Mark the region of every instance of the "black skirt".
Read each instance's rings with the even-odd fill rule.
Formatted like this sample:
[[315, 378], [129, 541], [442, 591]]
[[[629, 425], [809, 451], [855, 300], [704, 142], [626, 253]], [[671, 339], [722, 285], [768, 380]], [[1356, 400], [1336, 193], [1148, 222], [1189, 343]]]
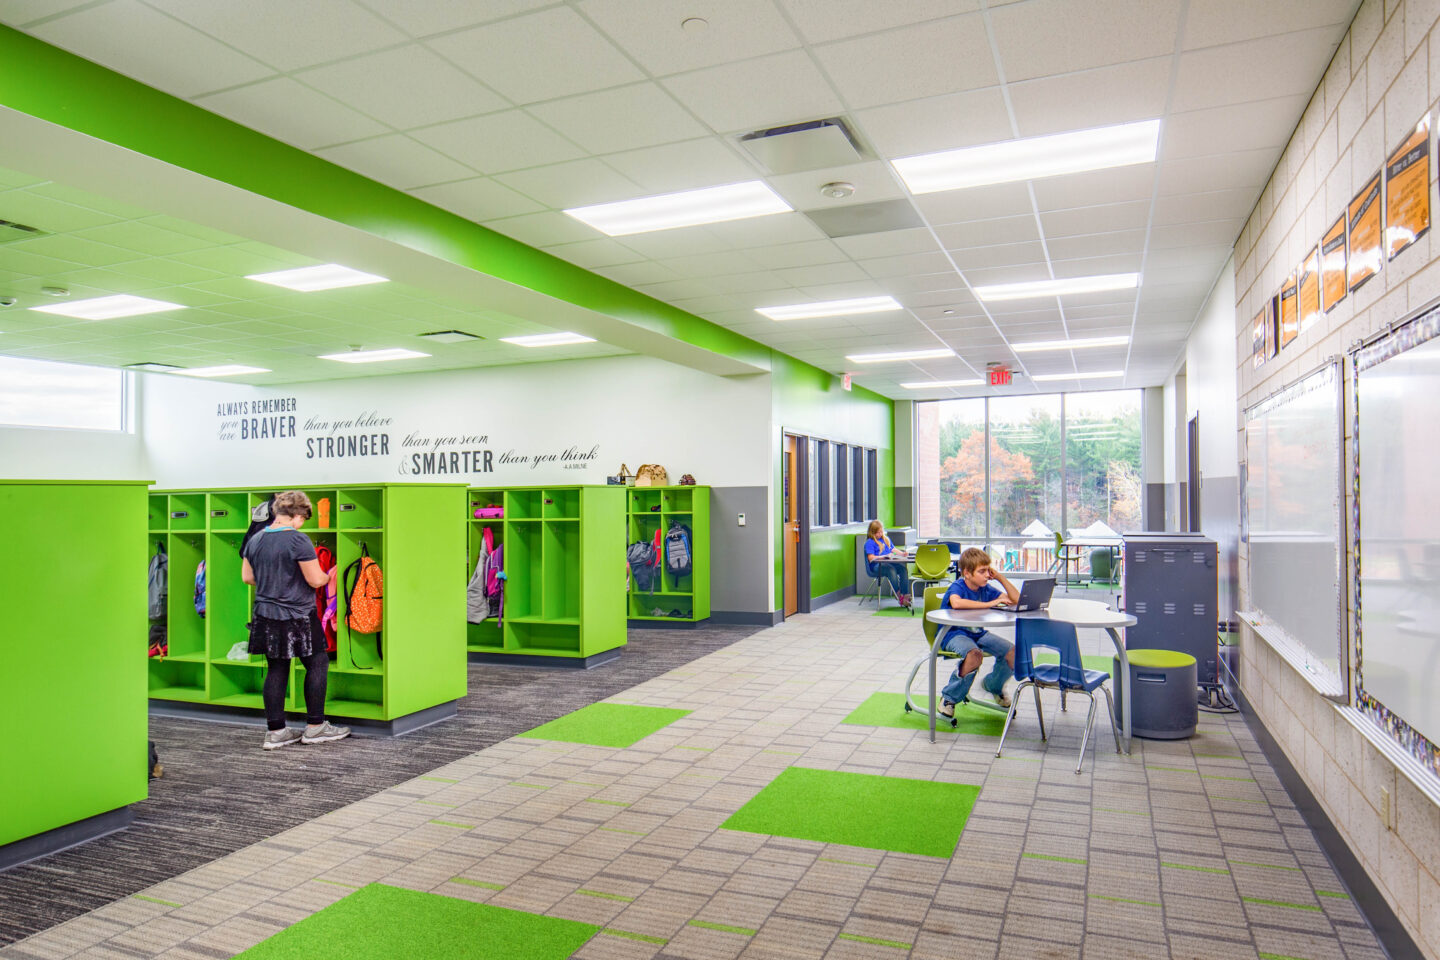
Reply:
[[325, 651], [327, 646], [318, 614], [313, 608], [307, 618], [278, 620], [255, 615], [250, 625], [249, 653], [263, 655], [270, 659], [281, 659], [310, 656], [317, 651]]

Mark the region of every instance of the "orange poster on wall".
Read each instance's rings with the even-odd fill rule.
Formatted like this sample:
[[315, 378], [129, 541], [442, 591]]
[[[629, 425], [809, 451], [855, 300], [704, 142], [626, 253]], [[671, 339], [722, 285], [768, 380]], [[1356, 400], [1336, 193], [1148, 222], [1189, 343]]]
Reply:
[[1286, 280], [1280, 292], [1279, 346], [1283, 349], [1287, 346], [1298, 336], [1299, 330], [1297, 302], [1298, 287], [1296, 274], [1292, 273]]
[[1428, 231], [1430, 225], [1429, 176], [1429, 117], [1428, 112], [1386, 161], [1386, 211], [1385, 244], [1388, 258], [1392, 259]]
[[1382, 269], [1380, 206], [1381, 177], [1377, 172], [1350, 203], [1347, 210], [1349, 239], [1347, 271], [1349, 291], [1353, 292]]
[[1321, 256], [1321, 281], [1323, 308], [1327, 313], [1343, 300], [1346, 294], [1346, 219], [1342, 214], [1325, 233], [1320, 244]]
[[1252, 358], [1254, 367], [1259, 367], [1266, 361], [1268, 354], [1268, 347], [1267, 326], [1269, 321], [1268, 312], [1264, 307], [1256, 314], [1252, 324]]
[[1303, 332], [1321, 315], [1320, 303], [1319, 256], [1318, 247], [1312, 249], [1303, 262], [1300, 269], [1299, 292], [1299, 330]]

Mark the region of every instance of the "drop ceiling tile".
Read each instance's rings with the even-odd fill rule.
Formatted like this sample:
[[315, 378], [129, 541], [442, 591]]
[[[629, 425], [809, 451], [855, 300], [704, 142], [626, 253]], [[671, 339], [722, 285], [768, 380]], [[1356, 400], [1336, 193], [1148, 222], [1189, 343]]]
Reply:
[[[801, 296], [796, 299], [830, 300], [881, 295], [884, 291], [883, 285], [890, 282], [866, 279], [837, 282], [821, 280], [797, 286]], [[798, 271], [805, 270], [821, 270], [825, 268], [793, 268]]]
[[[698, 0], [681, 9], [670, 0], [580, 0], [579, 8], [652, 75], [661, 76], [760, 56], [801, 46], [800, 41], [770, 0]], [[694, 30], [682, 29], [681, 22], [691, 16], [705, 20], [706, 26]]]
[[679, 228], [624, 237], [623, 243], [647, 257], [654, 259], [675, 256], [685, 256], [719, 252], [735, 249], [735, 245], [719, 237], [711, 229], [711, 225]]
[[76, 234], [58, 234], [5, 245], [3, 252], [7, 266], [11, 266], [11, 253], [17, 246], [25, 253], [88, 266], [103, 266], [141, 259], [140, 255], [119, 247], [84, 239]]
[[1272, 148], [1261, 149], [1185, 159], [1167, 160], [1159, 165], [1158, 192], [1161, 196], [1182, 194], [1203, 191], [1249, 188], [1253, 201], [1258, 199], [1261, 191], [1276, 163], [1278, 151]]
[[858, 265], [848, 262], [840, 263], [784, 268], [774, 271], [798, 287], [842, 283], [852, 281], [872, 282]]
[[946, 249], [958, 249], [973, 248], [997, 244], [1007, 244], [1025, 242], [1038, 242], [1040, 238], [1039, 229], [1033, 215], [1016, 216], [945, 224], [935, 228], [935, 232]]
[[1165, 267], [1181, 266], [1199, 262], [1210, 263], [1217, 270], [1228, 258], [1232, 249], [1229, 244], [1215, 244], [1213, 245], [1151, 250], [1146, 257], [1146, 266]]
[[528, 112], [593, 153], [607, 153], [680, 141], [703, 136], [708, 132], [663, 89], [653, 82], [639, 84], [579, 95], [530, 107]]
[[673, 192], [752, 179], [757, 175], [755, 167], [744, 160], [719, 137], [709, 136], [688, 141], [610, 154], [604, 157], [605, 162], [645, 189], [656, 193]]
[[905, 276], [942, 273], [952, 269], [949, 259], [939, 251], [931, 253], [908, 254], [890, 257], [875, 258], [858, 261], [858, 265], [870, 276], [878, 279]]
[[917, 210], [933, 225], [959, 223], [1029, 215], [1033, 215], [1033, 207], [1026, 183], [1008, 183], [960, 190], [947, 191], [915, 197], [913, 202]]
[[1021, 137], [1030, 137], [1065, 132], [1099, 126], [1161, 118], [1166, 112], [1166, 96], [1169, 88], [1172, 57], [1165, 56], [1010, 84], [1008, 89], [1013, 103]]
[[1047, 237], [1081, 236], [1120, 230], [1142, 229], [1146, 227], [1151, 211], [1151, 202], [1144, 200], [1042, 212], [1041, 219]]
[[410, 192], [425, 201], [477, 222], [487, 221], [541, 211], [544, 206], [489, 178], [477, 178], [415, 189]]
[[1160, 156], [1162, 163], [1176, 159], [1272, 148], [1276, 156], [1289, 138], [1308, 100], [1308, 95], [1281, 97], [1248, 103], [1172, 114], [1162, 127]]
[[691, 298], [716, 295], [719, 290], [707, 280], [699, 279], [678, 279], [636, 287], [640, 292], [667, 302], [672, 299]]
[[1159, 197], [1155, 203], [1155, 222], [1158, 226], [1204, 220], [1245, 218], [1254, 207], [1256, 197], [1254, 189], [1239, 189]]
[[618, 264], [638, 262], [646, 258], [613, 239], [603, 238], [547, 247], [545, 251], [587, 269]]
[[850, 259], [835, 241], [828, 239], [751, 247], [746, 252], [758, 263], [770, 269], [840, 262], [844, 262]]
[[213, 90], [251, 82], [273, 74], [274, 70], [228, 45], [134, 0], [115, 0], [109, 3], [88, 6], [34, 27], [30, 32], [44, 42], [78, 53], [88, 59], [174, 95], [187, 98]]
[[[904, 196], [899, 180], [887, 162], [873, 161], [864, 163], [769, 177], [768, 182], [777, 193], [798, 210], [831, 209], [837, 207], [897, 198]], [[820, 186], [833, 182], [850, 183], [855, 189], [851, 197], [843, 199], [832, 199], [821, 194]]]
[[790, 283], [777, 273], [767, 270], [715, 278], [714, 285], [728, 295], [745, 301], [753, 308], [761, 299], [769, 303], [777, 299], [776, 292], [790, 289]]
[[904, 299], [907, 302], [917, 301], [920, 294], [934, 293], [946, 302], [960, 300], [969, 301], [970, 295], [964, 290], [964, 281], [952, 268], [940, 273], [890, 278], [880, 282], [883, 291]]
[[1008, 81], [1014, 82], [1130, 61], [1165, 56], [1173, 52], [1179, 23], [1180, 0], [1087, 0], [1082, 4], [1066, 0], [1032, 0], [993, 9], [989, 16], [995, 40]]
[[940, 248], [929, 229], [921, 227], [909, 229], [837, 238], [832, 242], [845, 254], [856, 259], [933, 252]]
[[117, 218], [110, 214], [93, 210], [40, 194], [33, 188], [0, 192], [0, 218], [28, 225], [50, 233], [83, 229], [117, 222]]
[[425, 185], [472, 178], [476, 171], [402, 134], [389, 134], [334, 147], [314, 150], [317, 155], [372, 179], [403, 190]]
[[1091, 205], [1149, 199], [1152, 195], [1157, 169], [1155, 164], [1149, 163], [1114, 169], [1094, 171], [1033, 181], [1037, 206], [1042, 211]]
[[1172, 111], [1181, 112], [1287, 95], [1305, 95], [1307, 99], [1315, 89], [1340, 39], [1336, 31], [1328, 27], [1314, 29], [1223, 46], [1186, 52], [1181, 55], [1171, 105]]
[[619, 283], [637, 288], [641, 285], [677, 279], [672, 271], [652, 261], [643, 261], [638, 263], [596, 268], [593, 272]]
[[755, 272], [761, 265], [743, 253], [734, 250], [683, 257], [667, 258], [657, 261], [663, 266], [671, 270], [680, 277], [689, 279], [700, 278], [721, 277], [728, 274], [743, 274]]
[[1134, 229], [1087, 235], [1047, 238], [1046, 244], [1052, 258], [1056, 260], [1127, 254], [1138, 256], [1144, 249], [1146, 233], [1145, 229]]
[[1350, 22], [1358, 5], [1357, 0], [1268, 0], [1260, 5], [1247, 0], [1206, 0], [1189, 5], [1185, 25], [1184, 48], [1188, 50], [1263, 37], [1268, 37], [1328, 24], [1338, 36]]
[[222, 275], [215, 271], [196, 266], [162, 258], [149, 258], [115, 266], [115, 271], [149, 281], [153, 284], [177, 285], [217, 278]]
[[1037, 240], [1020, 243], [997, 243], [981, 247], [974, 247], [949, 251], [960, 271], [968, 273], [972, 269], [1020, 264], [1046, 263], [1045, 247]]
[[508, 102], [423, 45], [414, 43], [306, 71], [296, 75], [296, 79], [397, 130], [429, 125], [501, 110], [509, 106]]
[[118, 247], [139, 254], [157, 256], [209, 246], [205, 241], [139, 221], [127, 221], [76, 231], [71, 235]]
[[999, 86], [979, 90], [936, 96], [857, 111], [854, 115], [859, 133], [880, 156], [891, 159], [1012, 139], [1014, 134]]
[[835, 116], [842, 112], [843, 104], [829, 83], [803, 51], [774, 54], [745, 62], [718, 66], [665, 78], [661, 82], [683, 104], [718, 133], [741, 133]]
[[857, 109], [991, 86], [997, 82], [997, 73], [980, 14], [967, 14], [864, 37], [816, 46], [812, 50], [848, 103]]
[[642, 80], [644, 75], [607, 39], [569, 7], [559, 6], [427, 41], [432, 48], [493, 89], [517, 103], [532, 103]]
[[598, 159], [581, 159], [558, 164], [521, 170], [495, 176], [497, 181], [552, 208], [563, 209], [598, 203], [628, 199], [644, 194], [641, 188]]
[[825, 234], [806, 216], [796, 212], [764, 216], [709, 225], [708, 230], [731, 247], [745, 248], [783, 243], [800, 242], [825, 238]]
[[[966, 279], [974, 286], [1035, 281], [1051, 279], [1050, 272], [1044, 265], [1031, 264], [988, 268], [980, 268], [966, 272]], [[991, 304], [991, 312], [995, 312], [995, 306]]]
[[537, 213], [488, 221], [483, 224], [488, 228], [504, 234], [532, 246], [543, 246], [594, 239], [600, 236], [598, 232], [561, 212], [545, 211]]
[[1051, 263], [1057, 277], [1077, 277], [1141, 272], [1142, 264], [1142, 254], [1132, 253], [1065, 258], [1052, 258]]
[[1151, 247], [1157, 249], [1176, 247], [1200, 246], [1224, 243], [1233, 244], [1244, 226], [1244, 219], [1237, 219], [1231, 220], [1220, 220], [1178, 225], [1156, 226], [1151, 233]]
[[411, 131], [411, 136], [459, 161], [485, 173], [492, 174], [565, 161], [583, 156], [584, 151], [521, 110], [512, 110]]
[[289, 0], [248, 0], [244, 3], [215, 3], [210, 0], [146, 0], [150, 4], [281, 71], [291, 71], [315, 64], [351, 57], [403, 41], [406, 35], [350, 0], [308, 0], [300, 5]]
[[371, 137], [387, 132], [383, 125], [288, 77], [278, 77], [200, 98], [195, 102], [205, 108], [265, 134], [306, 149]]
[[877, 3], [872, 0], [779, 0], [808, 43], [815, 44], [952, 16], [958, 13], [972, 12], [978, 8], [978, 0], [911, 0], [901, 3]]
[[464, 0], [460, 2], [440, 2], [418, 3], [413, 0], [362, 0], [363, 4], [414, 37], [424, 37], [433, 34], [491, 22], [553, 4], [554, 0]]

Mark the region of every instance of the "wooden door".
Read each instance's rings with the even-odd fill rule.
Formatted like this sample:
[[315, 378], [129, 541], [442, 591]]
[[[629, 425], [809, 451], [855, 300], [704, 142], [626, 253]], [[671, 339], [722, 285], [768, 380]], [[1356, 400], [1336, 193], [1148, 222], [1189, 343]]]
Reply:
[[798, 612], [799, 606], [798, 571], [798, 549], [800, 537], [799, 473], [797, 468], [796, 437], [785, 434], [782, 461], [782, 486], [784, 493], [782, 513], [783, 567], [784, 591], [783, 613], [788, 617]]

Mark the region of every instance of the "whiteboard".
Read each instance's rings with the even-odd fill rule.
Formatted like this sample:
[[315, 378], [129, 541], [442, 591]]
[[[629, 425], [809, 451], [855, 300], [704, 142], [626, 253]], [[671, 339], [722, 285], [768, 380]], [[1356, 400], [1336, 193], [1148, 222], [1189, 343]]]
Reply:
[[1357, 540], [1357, 701], [1433, 771], [1437, 770], [1437, 747], [1440, 742], [1440, 435], [1440, 310], [1432, 310], [1355, 352]]
[[1241, 615], [1321, 692], [1331, 697], [1344, 697], [1347, 689], [1345, 611], [1342, 404], [1343, 376], [1338, 358], [1245, 411], [1244, 424], [1246, 467], [1242, 504], [1242, 538], [1248, 546], [1249, 609]]

